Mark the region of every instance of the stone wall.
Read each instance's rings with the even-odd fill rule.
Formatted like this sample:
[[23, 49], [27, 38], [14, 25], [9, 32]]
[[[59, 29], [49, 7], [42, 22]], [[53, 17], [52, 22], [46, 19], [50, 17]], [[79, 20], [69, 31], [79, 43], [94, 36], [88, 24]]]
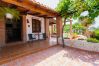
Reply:
[[[99, 52], [99, 43], [96, 43], [88, 42], [85, 40], [75, 40], [65, 39], [65, 45], [67, 46], [76, 48], [89, 51]], [[62, 44], [61, 38], [60, 40], [59, 38], [59, 43]]]

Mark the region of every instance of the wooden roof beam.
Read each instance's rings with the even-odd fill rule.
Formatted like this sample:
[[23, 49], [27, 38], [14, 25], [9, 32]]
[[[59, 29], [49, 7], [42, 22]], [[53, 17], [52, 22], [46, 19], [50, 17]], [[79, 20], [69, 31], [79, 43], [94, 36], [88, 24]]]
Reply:
[[47, 17], [47, 15], [39, 15], [39, 17]]
[[56, 16], [56, 14], [50, 12], [50, 13], [45, 10], [39, 8], [35, 6], [33, 6], [33, 5], [28, 3], [27, 0], [22, 2], [18, 2], [17, 0], [2, 0], [2, 1], [7, 3], [14, 4], [14, 5], [22, 7], [33, 12], [35, 11], [42, 14], [47, 14], [49, 16]]

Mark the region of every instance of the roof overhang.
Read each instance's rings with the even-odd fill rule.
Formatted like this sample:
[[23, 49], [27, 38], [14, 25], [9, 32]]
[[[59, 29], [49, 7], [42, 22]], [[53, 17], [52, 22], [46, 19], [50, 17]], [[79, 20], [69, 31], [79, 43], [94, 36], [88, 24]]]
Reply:
[[53, 18], [49, 18], [49, 23], [50, 25], [55, 24], [56, 24], [56, 20]]
[[34, 2], [30, 0], [2, 0], [2, 2], [7, 4], [11, 6], [11, 7], [15, 6], [14, 7], [22, 13], [20, 14], [24, 13], [22, 14], [28, 14], [35, 15], [41, 17], [55, 17], [59, 15], [60, 14], [55, 11], [47, 7], [36, 2]]

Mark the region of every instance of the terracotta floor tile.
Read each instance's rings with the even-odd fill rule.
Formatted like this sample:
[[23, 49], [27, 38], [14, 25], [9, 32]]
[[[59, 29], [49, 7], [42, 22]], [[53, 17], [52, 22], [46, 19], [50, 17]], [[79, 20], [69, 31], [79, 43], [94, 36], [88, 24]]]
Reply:
[[15, 60], [13, 60], [9, 62], [2, 65], [0, 65], [1, 66], [99, 66], [99, 54], [97, 53], [90, 52], [86, 51], [83, 51], [81, 50], [68, 47], [62, 48], [63, 47], [59, 45], [57, 46], [51, 47], [47, 49], [36, 53], [32, 53], [28, 55], [22, 57]]

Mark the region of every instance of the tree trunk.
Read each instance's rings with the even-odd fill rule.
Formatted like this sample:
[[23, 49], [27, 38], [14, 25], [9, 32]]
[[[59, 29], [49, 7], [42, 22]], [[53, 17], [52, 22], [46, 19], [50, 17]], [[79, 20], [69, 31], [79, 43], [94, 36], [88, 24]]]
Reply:
[[84, 34], [88, 39], [90, 35], [90, 33], [89, 35], [88, 27], [86, 27]]
[[72, 17], [70, 17], [70, 39], [72, 39]]
[[65, 47], [64, 40], [63, 34], [64, 30], [64, 27], [66, 22], [66, 18], [64, 18], [64, 23], [62, 27], [62, 37], [63, 49]]

